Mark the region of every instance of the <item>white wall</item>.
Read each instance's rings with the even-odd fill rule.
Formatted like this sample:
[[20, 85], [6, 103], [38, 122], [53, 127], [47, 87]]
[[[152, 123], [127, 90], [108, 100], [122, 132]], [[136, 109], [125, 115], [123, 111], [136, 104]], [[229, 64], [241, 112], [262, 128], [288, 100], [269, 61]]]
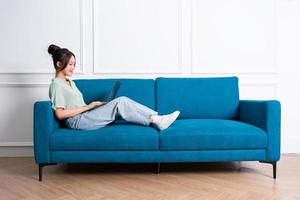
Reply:
[[279, 99], [282, 104], [282, 153], [300, 153], [298, 126], [300, 96], [296, 88], [300, 81], [299, 69], [300, 39], [300, 12], [300, 1], [294, 0], [150, 0], [29, 0], [5, 0], [0, 2], [0, 95], [1, 114], [0, 119], [0, 156], [32, 156], [33, 126], [33, 103], [38, 100], [48, 100], [48, 87], [54, 74], [51, 57], [47, 52], [48, 45], [52, 43], [68, 48], [77, 55], [77, 65], [73, 79], [80, 78], [97, 78], [120, 77], [153, 78], [158, 76], [183, 77], [195, 77], [238, 76], [240, 81], [240, 99]]

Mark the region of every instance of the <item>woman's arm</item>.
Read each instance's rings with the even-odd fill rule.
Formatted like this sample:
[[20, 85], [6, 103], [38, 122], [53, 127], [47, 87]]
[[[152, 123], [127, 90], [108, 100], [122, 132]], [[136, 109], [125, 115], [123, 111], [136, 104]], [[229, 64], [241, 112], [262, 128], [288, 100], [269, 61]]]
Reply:
[[61, 120], [68, 119], [66, 118], [72, 117], [83, 112], [90, 110], [97, 106], [99, 106], [105, 103], [105, 102], [98, 101], [94, 101], [89, 104], [85, 106], [78, 108], [72, 109], [68, 109], [58, 108], [55, 110], [55, 114], [58, 119]]

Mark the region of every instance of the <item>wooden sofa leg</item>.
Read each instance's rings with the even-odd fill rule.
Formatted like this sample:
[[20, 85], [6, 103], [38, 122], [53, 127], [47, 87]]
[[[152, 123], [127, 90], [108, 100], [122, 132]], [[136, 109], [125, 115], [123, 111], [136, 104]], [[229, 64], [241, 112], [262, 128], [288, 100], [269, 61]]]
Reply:
[[41, 183], [42, 179], [43, 171], [43, 167], [49, 165], [55, 165], [58, 163], [51, 163], [47, 164], [39, 164], [39, 180]]
[[260, 161], [258, 162], [265, 163], [272, 164], [273, 168], [273, 179], [276, 179], [277, 169], [277, 162], [275, 161]]

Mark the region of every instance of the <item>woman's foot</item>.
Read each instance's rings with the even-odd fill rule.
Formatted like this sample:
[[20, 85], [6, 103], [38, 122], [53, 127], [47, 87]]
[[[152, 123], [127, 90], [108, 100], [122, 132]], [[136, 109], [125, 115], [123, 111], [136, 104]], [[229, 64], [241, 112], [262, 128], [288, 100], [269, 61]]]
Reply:
[[153, 123], [154, 127], [160, 130], [161, 131], [167, 128], [176, 120], [180, 113], [180, 111], [176, 111], [172, 113], [167, 115], [153, 115], [151, 118], [151, 123]]

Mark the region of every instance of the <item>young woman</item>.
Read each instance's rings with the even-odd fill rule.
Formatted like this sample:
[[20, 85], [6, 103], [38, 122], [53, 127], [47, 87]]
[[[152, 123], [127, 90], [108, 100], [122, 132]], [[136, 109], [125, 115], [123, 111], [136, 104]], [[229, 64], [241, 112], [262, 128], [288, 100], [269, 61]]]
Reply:
[[72, 52], [65, 48], [61, 48], [53, 44], [48, 47], [48, 51], [52, 56], [54, 66], [56, 70], [55, 78], [52, 79], [49, 90], [49, 96], [51, 100], [53, 109], [57, 118], [64, 121], [68, 128], [82, 130], [90, 130], [104, 127], [117, 119], [117, 117], [120, 117], [127, 121], [146, 126], [149, 126], [151, 122], [157, 130], [163, 130], [169, 127], [176, 119], [181, 112], [177, 111], [167, 115], [160, 115], [155, 111], [147, 107], [124, 96], [116, 98], [107, 103], [100, 101], [94, 101], [87, 105], [84, 101], [82, 94], [76, 86], [74, 81], [67, 77], [71, 77], [76, 64], [75, 56]]

